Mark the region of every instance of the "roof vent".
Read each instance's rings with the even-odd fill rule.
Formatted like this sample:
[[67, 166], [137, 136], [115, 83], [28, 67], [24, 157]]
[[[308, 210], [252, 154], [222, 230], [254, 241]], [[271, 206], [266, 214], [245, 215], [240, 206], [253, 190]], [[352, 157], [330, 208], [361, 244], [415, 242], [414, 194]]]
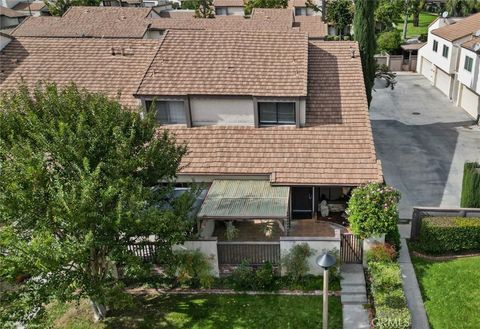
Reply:
[[473, 35], [476, 37], [480, 37], [480, 30], [476, 30], [478, 31], [475, 31]]
[[480, 43], [476, 43], [473, 47], [473, 51], [476, 52], [480, 52]]
[[355, 56], [355, 48], [354, 50], [351, 46], [350, 48], [351, 52], [351, 58], [355, 58], [356, 54]]

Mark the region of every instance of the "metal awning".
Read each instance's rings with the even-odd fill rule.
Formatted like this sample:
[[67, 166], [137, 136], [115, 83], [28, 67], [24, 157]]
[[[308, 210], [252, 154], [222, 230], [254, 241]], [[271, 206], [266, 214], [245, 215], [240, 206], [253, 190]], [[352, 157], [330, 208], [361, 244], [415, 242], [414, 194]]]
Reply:
[[280, 186], [271, 186], [270, 182], [261, 180], [214, 180], [197, 216], [201, 218], [222, 219], [284, 219], [288, 218], [289, 212], [289, 199], [290, 187]]

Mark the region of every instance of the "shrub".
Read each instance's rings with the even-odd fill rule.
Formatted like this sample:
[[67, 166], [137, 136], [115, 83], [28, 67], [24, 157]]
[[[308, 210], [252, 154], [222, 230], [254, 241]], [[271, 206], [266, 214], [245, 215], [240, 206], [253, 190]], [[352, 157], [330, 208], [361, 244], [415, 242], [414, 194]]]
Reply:
[[265, 262], [262, 266], [257, 269], [255, 273], [256, 281], [256, 289], [261, 290], [276, 290], [277, 282], [275, 272], [273, 265], [269, 262]]
[[480, 208], [480, 164], [475, 162], [467, 162], [464, 166], [464, 173], [462, 185], [461, 203], [461, 207], [474, 208]]
[[255, 274], [253, 269], [248, 261], [244, 260], [233, 272], [229, 279], [233, 288], [233, 289], [242, 291], [249, 290], [255, 290], [256, 286], [256, 279]]
[[368, 251], [367, 250], [366, 258], [367, 256], [367, 261], [378, 262], [393, 262], [397, 257], [397, 253], [392, 245], [385, 243], [387, 244], [379, 244], [373, 247]]
[[336, 35], [336, 36], [333, 37], [333, 40], [336, 41], [340, 41], [341, 39], [341, 37]]
[[394, 30], [392, 31], [384, 32], [379, 35], [377, 39], [377, 51], [380, 52], [390, 52], [399, 48], [401, 44], [402, 40], [402, 38], [400, 34], [400, 31]]
[[301, 279], [309, 272], [310, 268], [308, 262], [308, 258], [312, 256], [314, 252], [307, 243], [302, 243], [294, 246], [290, 251], [282, 260], [282, 266], [284, 267], [286, 275], [293, 281], [297, 281]]
[[402, 281], [400, 268], [398, 263], [389, 261], [388, 262], [374, 261], [370, 260], [368, 263], [368, 271], [370, 282], [370, 290], [374, 301], [375, 311], [375, 316], [373, 321], [376, 329], [405, 329], [410, 328], [411, 319], [402, 287]]
[[367, 238], [380, 235], [385, 233], [389, 236], [399, 240], [398, 229], [397, 225], [398, 219], [398, 210], [397, 205], [400, 198], [400, 193], [391, 187], [377, 183], [372, 183], [355, 188], [348, 203], [348, 207], [347, 212], [351, 230], [355, 234], [363, 238]]
[[425, 252], [434, 254], [454, 252], [471, 251], [480, 251], [480, 218], [439, 217], [427, 217], [422, 220], [419, 237], [415, 243], [415, 247]]
[[205, 255], [198, 251], [179, 251], [174, 253], [171, 261], [167, 266], [166, 271], [167, 275], [176, 279], [177, 283], [181, 285], [186, 285], [192, 287], [197, 287], [210, 288], [213, 283], [214, 279], [211, 274], [211, 267]]

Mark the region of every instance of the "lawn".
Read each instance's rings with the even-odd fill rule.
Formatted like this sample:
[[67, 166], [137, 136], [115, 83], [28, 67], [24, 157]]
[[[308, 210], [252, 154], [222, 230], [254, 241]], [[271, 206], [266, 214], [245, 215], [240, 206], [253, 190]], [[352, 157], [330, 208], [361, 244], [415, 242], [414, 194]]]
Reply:
[[[413, 16], [409, 17], [407, 28], [407, 38], [411, 38], [420, 36], [422, 34], [428, 34], [428, 26], [438, 15], [426, 12], [422, 12], [419, 17], [419, 27], [413, 27]], [[401, 31], [403, 31], [403, 17], [401, 21], [396, 22], [396, 28]]]
[[[136, 299], [136, 307], [127, 312], [114, 312], [103, 324], [92, 323], [90, 310], [87, 301], [82, 301], [78, 307], [73, 304], [66, 305], [55, 304], [49, 308], [49, 324], [56, 328], [76, 329], [137, 328], [221, 328], [225, 329], [256, 328], [268, 329], [293, 328], [321, 328], [322, 314], [322, 298], [318, 296], [277, 296], [273, 295], [263, 296], [239, 295], [197, 295], [191, 296], [169, 295], [159, 295], [161, 296], [144, 297]], [[342, 328], [342, 309], [339, 297], [329, 297], [329, 329]]]
[[432, 329], [476, 329], [480, 328], [480, 257], [463, 258], [449, 261], [437, 262], [428, 261], [413, 257], [413, 262], [419, 283], [421, 287], [424, 302]]

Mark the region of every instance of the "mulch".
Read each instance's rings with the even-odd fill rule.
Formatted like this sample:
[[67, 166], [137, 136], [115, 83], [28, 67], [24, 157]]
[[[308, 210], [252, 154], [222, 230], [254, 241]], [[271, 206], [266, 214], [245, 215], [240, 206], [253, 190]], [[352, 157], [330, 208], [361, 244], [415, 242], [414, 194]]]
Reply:
[[457, 254], [448, 255], [434, 256], [421, 253], [417, 251], [411, 251], [412, 254], [416, 257], [421, 258], [426, 260], [437, 261], [443, 261], [456, 259], [463, 258], [480, 256], [480, 253]]

